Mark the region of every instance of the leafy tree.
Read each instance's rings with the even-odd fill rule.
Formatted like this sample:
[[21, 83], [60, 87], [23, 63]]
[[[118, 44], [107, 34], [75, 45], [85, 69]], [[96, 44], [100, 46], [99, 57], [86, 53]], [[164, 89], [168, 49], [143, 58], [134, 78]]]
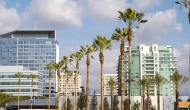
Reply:
[[190, 98], [189, 99], [188, 97], [187, 102], [190, 102]]
[[179, 103], [180, 102], [184, 101], [182, 99], [178, 99]]
[[119, 103], [118, 96], [115, 95], [113, 101], [113, 106], [114, 104], [113, 109], [114, 110], [119, 110], [118, 105]]
[[140, 110], [141, 104], [140, 106], [140, 102], [138, 102], [138, 99], [134, 104], [134, 109], [136, 110]]
[[179, 7], [184, 6], [184, 8], [188, 10], [188, 15], [189, 23], [190, 25], [190, 0], [183, 0], [183, 2], [179, 3], [181, 2], [175, 1], [177, 2], [175, 3], [180, 5], [181, 6]]
[[82, 92], [79, 97], [78, 108], [79, 106], [80, 110], [83, 110], [84, 107], [85, 109], [86, 105], [86, 97], [85, 92], [83, 87], [82, 90], [83, 88]]
[[107, 97], [105, 97], [104, 100], [104, 110], [110, 110], [109, 104], [107, 100]]
[[76, 69], [75, 76], [74, 81], [75, 79], [74, 84], [75, 82], [74, 89], [74, 110], [77, 109], [77, 96], [78, 98], [77, 93], [77, 82], [78, 84], [77, 79], [79, 72], [78, 73], [79, 66], [79, 62], [84, 56], [85, 55], [81, 52], [76, 52], [70, 55], [71, 58], [75, 58], [76, 62]]
[[103, 55], [104, 50], [108, 50], [108, 49], [110, 50], [112, 46], [112, 43], [110, 38], [104, 37], [100, 35], [98, 35], [94, 40], [93, 45], [95, 48], [95, 49], [100, 51], [99, 54], [100, 62], [101, 68], [100, 66], [101, 72], [101, 76], [100, 74], [101, 78], [101, 81], [100, 79], [101, 83], [101, 110], [105, 110], [103, 105], [104, 103], [104, 91], [103, 93], [104, 89], [103, 90], [104, 86], [103, 78], [104, 70], [104, 53]]
[[147, 93], [147, 110], [150, 110], [150, 106], [149, 102], [150, 98], [150, 92], [149, 94], [150, 90], [150, 86], [154, 83], [152, 78], [148, 77], [149, 76], [144, 76], [145, 80], [146, 89]]
[[64, 108], [67, 106], [67, 107], [68, 108], [63, 110], [73, 110], [73, 104], [72, 106], [69, 96], [67, 99], [67, 104], [66, 106], [66, 101], [65, 104]]
[[[129, 47], [129, 52], [128, 63], [129, 61], [128, 66], [129, 67], [128, 70], [129, 74], [128, 84], [129, 90], [128, 88], [129, 103], [130, 107], [129, 110], [132, 110], [131, 101], [131, 52], [132, 40], [134, 37], [132, 30], [134, 26], [137, 28], [139, 28], [139, 23], [143, 23], [147, 22], [147, 20], [143, 20], [144, 14], [145, 13], [140, 13], [135, 10], [133, 10], [130, 8], [126, 9], [124, 12], [118, 11], [120, 15], [118, 18], [120, 20], [124, 21], [127, 25], [128, 29], [127, 34], [127, 39]], [[123, 103], [121, 103], [121, 109], [123, 110]]]
[[162, 86], [168, 82], [168, 80], [159, 73], [157, 73], [154, 78], [154, 82], [157, 88], [157, 103], [158, 107], [157, 110], [160, 110], [160, 90]]
[[90, 110], [98, 110], [98, 105], [97, 107], [98, 104], [96, 94], [95, 90], [93, 96], [94, 97], [92, 97], [90, 106]]
[[81, 46], [81, 50], [79, 51], [83, 52], [84, 56], [85, 54], [87, 58], [86, 59], [87, 72], [86, 77], [86, 110], [90, 109], [89, 108], [88, 104], [89, 106], [88, 102], [89, 90], [89, 82], [90, 68], [90, 58], [94, 58], [93, 57], [91, 54], [95, 52], [95, 47], [92, 45], [87, 45], [85, 46]]
[[[156, 107], [152, 105], [152, 102], [150, 96], [149, 98], [149, 109], [152, 110], [156, 110]], [[148, 106], [147, 105], [147, 107], [148, 107]]]
[[129, 110], [130, 106], [129, 108], [129, 99], [125, 99], [124, 104], [124, 110]]
[[178, 102], [179, 94], [179, 88], [190, 79], [188, 78], [187, 77], [180, 74], [179, 73], [176, 69], [173, 75], [172, 73], [170, 76], [170, 80], [174, 83], [175, 87], [176, 95], [176, 101], [175, 105], [176, 103], [175, 107], [176, 105], [176, 110], [179, 110], [179, 100]]
[[21, 83], [20, 78], [22, 78], [24, 75], [20, 72], [19, 72], [16, 74], [15, 75], [18, 79], [18, 87], [19, 85], [18, 94], [18, 110], [19, 110], [19, 106], [20, 102], [19, 104], [20, 91], [20, 81]]

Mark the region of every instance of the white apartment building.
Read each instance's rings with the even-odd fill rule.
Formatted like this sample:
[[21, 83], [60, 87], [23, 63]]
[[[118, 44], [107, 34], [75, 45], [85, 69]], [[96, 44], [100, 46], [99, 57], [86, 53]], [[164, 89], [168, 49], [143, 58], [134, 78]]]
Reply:
[[18, 82], [18, 78], [14, 76], [19, 72], [20, 72], [24, 75], [22, 76], [24, 77], [20, 78], [20, 96], [30, 96], [31, 94], [31, 79], [28, 79], [27, 77], [32, 74], [35, 74], [36, 76], [35, 80], [34, 78], [34, 83], [32, 93], [33, 91], [34, 96], [42, 96], [42, 75], [37, 71], [31, 71], [27, 68], [23, 66], [0, 66], [0, 92], [7, 93], [5, 94], [10, 94], [14, 96], [17, 96], [18, 94], [18, 86], [19, 88]]
[[[75, 74], [74, 72], [73, 74], [70, 78], [69, 76], [68, 83], [67, 87], [68, 95], [72, 95], [72, 94], [74, 91], [74, 84], [75, 86], [74, 82]], [[60, 82], [60, 89], [61, 93], [65, 93], [66, 91], [66, 80], [65, 73], [61, 73], [61, 77], [62, 75]], [[80, 88], [82, 85], [82, 74], [79, 74], [77, 77], [77, 91], [80, 92], [81, 92], [81, 88]]]
[[[110, 78], [112, 78], [116, 81], [118, 81], [118, 74], [103, 74], [104, 82], [104, 95], [110, 95], [110, 91], [111, 93], [110, 88], [108, 85], [109, 80], [110, 82]], [[114, 91], [114, 95], [118, 95], [118, 90], [116, 89], [118, 89], [117, 87]]]

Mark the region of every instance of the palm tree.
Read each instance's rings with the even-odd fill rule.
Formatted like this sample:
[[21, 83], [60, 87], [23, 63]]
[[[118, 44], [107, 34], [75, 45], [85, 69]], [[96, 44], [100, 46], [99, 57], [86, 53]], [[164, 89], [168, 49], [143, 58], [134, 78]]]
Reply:
[[142, 103], [143, 107], [142, 105], [143, 109], [141, 110], [145, 110], [145, 105], [144, 107], [145, 103], [145, 98], [146, 84], [146, 80], [143, 76], [143, 78], [138, 80], [135, 85], [141, 89], [142, 89], [142, 95], [141, 93], [142, 97], [143, 105]]
[[189, 12], [188, 13], [189, 25], [190, 23], [190, 0], [183, 0], [183, 2], [179, 3], [181, 2], [176, 1], [175, 3], [180, 5], [181, 6], [179, 7], [184, 6], [186, 10], [187, 8]]
[[86, 79], [86, 110], [90, 109], [89, 108], [88, 106], [88, 102], [89, 88], [89, 81], [90, 67], [90, 57], [93, 58], [93, 56], [91, 55], [94, 51], [95, 53], [95, 47], [92, 45], [88, 46], [90, 45], [85, 45], [87, 46], [81, 46], [81, 50], [79, 51], [83, 52], [83, 54], [87, 56], [86, 63], [87, 68], [87, 72], [86, 76], [87, 74]]
[[75, 101], [74, 99], [75, 103], [74, 106], [74, 110], [77, 109], [78, 109], [77, 104], [77, 99], [78, 101], [77, 95], [78, 91], [77, 93], [77, 78], [79, 73], [78, 72], [79, 66], [79, 62], [84, 56], [82, 52], [76, 52], [70, 55], [71, 58], [75, 58], [76, 62], [76, 66], [75, 79], [75, 87], [74, 92], [75, 90], [74, 94], [75, 92]]
[[160, 110], [160, 90], [162, 86], [168, 82], [168, 80], [166, 78], [161, 75], [159, 74], [161, 73], [158, 73], [155, 75], [154, 82], [157, 88], [157, 103], [158, 107], [157, 110]]
[[31, 101], [30, 110], [32, 109], [32, 91], [34, 91], [33, 89], [34, 81], [35, 77], [36, 79], [36, 75], [34, 74], [32, 74], [28, 76], [28, 79], [32, 78], [30, 79], [32, 79], [31, 82], [31, 95], [30, 99]]
[[104, 84], [103, 77], [104, 72], [103, 74], [104, 70], [104, 56], [103, 51], [107, 49], [109, 49], [110, 51], [112, 44], [111, 39], [107, 38], [108, 37], [103, 37], [100, 35], [98, 35], [97, 38], [94, 39], [93, 46], [94, 44], [95, 49], [100, 51], [99, 54], [100, 61], [101, 67], [101, 110], [104, 110], [104, 92], [103, 91], [104, 85], [103, 82]]
[[18, 78], [18, 87], [19, 85], [18, 94], [18, 110], [19, 110], [19, 106], [20, 102], [19, 104], [20, 91], [20, 77], [21, 79], [24, 75], [20, 72], [19, 71], [16, 75], [15, 73], [15, 77]]
[[154, 83], [152, 78], [148, 77], [149, 76], [144, 76], [145, 80], [146, 89], [147, 93], [147, 110], [150, 110], [150, 103], [149, 105], [150, 101], [149, 103], [150, 99], [150, 95], [149, 93], [150, 89], [150, 86]]
[[60, 91], [60, 78], [61, 80], [60, 69], [61, 69], [63, 65], [63, 61], [59, 61], [61, 62], [55, 63], [53, 65], [56, 72], [57, 69], [57, 78], [58, 76], [57, 85], [58, 83], [57, 91], [58, 95], [57, 96], [57, 109], [60, 110], [60, 93], [59, 95]]
[[[135, 10], [133, 10], [130, 8], [129, 8], [125, 10], [125, 12], [118, 11], [120, 15], [118, 18], [120, 20], [122, 20], [127, 23], [128, 29], [127, 33], [128, 37], [127, 37], [129, 48], [129, 55], [128, 59], [129, 57], [128, 62], [129, 62], [128, 65], [129, 65], [128, 67], [129, 77], [128, 81], [128, 85], [129, 91], [128, 89], [129, 102], [130, 110], [132, 110], [131, 101], [131, 52], [132, 40], [134, 36], [133, 35], [132, 29], [135, 25], [137, 29], [139, 24], [139, 23], [143, 23], [147, 22], [147, 20], [143, 20], [144, 14], [145, 13], [139, 13]], [[123, 105], [121, 102], [122, 105], [121, 105], [123, 109]]]
[[179, 94], [179, 88], [185, 83], [189, 80], [186, 76], [181, 75], [178, 71], [179, 70], [175, 70], [174, 74], [172, 74], [169, 76], [171, 81], [173, 82], [175, 86], [176, 96], [176, 110], [179, 110], [179, 104], [178, 100]]
[[61, 69], [64, 70], [65, 74], [65, 87], [66, 85], [65, 89], [66, 87], [65, 96], [65, 108], [67, 108], [67, 97], [68, 99], [67, 91], [68, 79], [68, 75], [67, 77], [68, 73], [68, 64], [72, 64], [71, 63], [73, 60], [68, 56], [63, 56], [63, 59], [62, 60], [65, 65], [63, 65], [65, 66]]
[[52, 76], [52, 71], [54, 67], [53, 63], [49, 63], [48, 65], [47, 63], [45, 69], [49, 70], [49, 88], [48, 86], [49, 91], [48, 104], [48, 110], [50, 110], [50, 87], [51, 81], [50, 83]]
[[113, 110], [113, 101], [114, 95], [114, 91], [118, 86], [118, 82], [116, 82], [113, 78], [109, 78], [111, 79], [109, 80], [107, 85], [108, 85], [110, 89], [111, 103], [111, 110]]
[[121, 63], [121, 108], [124, 109], [124, 81], [125, 83], [124, 78], [124, 49], [125, 43], [127, 40], [127, 35], [128, 29], [127, 28], [123, 28], [122, 31], [120, 28], [116, 28], [115, 31], [115, 33], [113, 33], [111, 39], [114, 41], [120, 41], [121, 42], [120, 47], [121, 61], [120, 59]]

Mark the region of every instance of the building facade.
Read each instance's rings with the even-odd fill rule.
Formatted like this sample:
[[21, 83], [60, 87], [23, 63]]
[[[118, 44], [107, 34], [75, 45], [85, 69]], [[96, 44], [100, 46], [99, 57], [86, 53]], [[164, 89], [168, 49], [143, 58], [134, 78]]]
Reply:
[[[143, 76], [147, 76], [152, 78], [155, 77], [156, 73], [158, 72], [163, 76], [169, 80], [169, 76], [174, 73], [174, 70], [177, 69], [177, 58], [171, 46], [161, 46], [154, 44], [149, 46], [144, 45], [132, 46], [131, 50], [131, 79], [133, 80], [131, 84], [131, 95], [134, 96], [140, 96], [141, 94], [141, 89], [137, 86], [135, 84], [138, 80], [143, 78]], [[129, 47], [125, 45], [124, 69], [125, 79], [125, 95], [129, 95], [127, 94], [128, 88], [128, 81], [127, 83], [128, 75], [128, 59]], [[170, 83], [164, 85], [161, 90], [161, 96], [174, 96], [175, 94], [175, 88], [171, 81]], [[150, 95], [152, 96], [156, 96], [157, 94], [157, 90], [155, 85], [152, 85], [150, 88]], [[118, 64], [118, 78], [119, 82], [121, 81], [120, 61]], [[119, 95], [121, 92], [119, 88], [119, 90]]]
[[[117, 83], [118, 81], [118, 75], [116, 74], [103, 74], [104, 82], [104, 95], [110, 95], [110, 91], [111, 93], [110, 88], [108, 84], [108, 83], [110, 80], [110, 78], [113, 78]], [[114, 95], [118, 95], [118, 89], [116, 86], [116, 89], [114, 91]]]
[[6, 94], [10, 94], [14, 96], [17, 96], [18, 94], [18, 86], [19, 88], [18, 82], [18, 78], [14, 76], [19, 72], [21, 72], [23, 75], [24, 76], [20, 78], [20, 96], [30, 96], [31, 94], [31, 82], [32, 80], [27, 78], [29, 75], [34, 74], [36, 75], [36, 78], [32, 81], [34, 81], [33, 89], [32, 91], [35, 97], [36, 96], [42, 96], [43, 89], [42, 84], [42, 74], [41, 74], [37, 71], [31, 71], [27, 68], [23, 66], [0, 66], [0, 91], [6, 93]]
[[[11, 32], [0, 35], [0, 65], [3, 66], [24, 66], [32, 70], [40, 72], [42, 74], [43, 86], [43, 95], [48, 96], [48, 88], [49, 90], [48, 84], [49, 74], [48, 70], [45, 70], [45, 65], [51, 62], [58, 62], [59, 60], [59, 45], [57, 41], [56, 40], [56, 34], [55, 30], [17, 30], [12, 32]], [[54, 69], [53, 72], [51, 82], [51, 88], [50, 88], [52, 93], [51, 96], [54, 95], [52, 91], [55, 91], [56, 83], [56, 75]]]
[[[74, 88], [75, 82], [74, 84], [75, 73], [73, 73], [72, 76], [69, 76], [68, 79], [67, 91], [68, 95], [72, 95], [73, 91], [74, 93]], [[60, 88], [60, 92], [62, 93], [66, 93], [66, 78], [64, 73], [61, 73]], [[79, 73], [77, 77], [77, 92], [81, 92], [82, 80], [82, 74]]]

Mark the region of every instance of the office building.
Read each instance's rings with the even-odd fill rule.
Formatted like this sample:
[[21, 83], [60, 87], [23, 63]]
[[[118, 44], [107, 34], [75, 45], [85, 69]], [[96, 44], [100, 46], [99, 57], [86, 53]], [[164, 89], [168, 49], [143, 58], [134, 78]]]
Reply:
[[[108, 83], [110, 80], [110, 78], [113, 78], [117, 83], [118, 81], [118, 75], [116, 74], [103, 74], [104, 82], [104, 95], [110, 95], [111, 94], [110, 87], [108, 84]], [[118, 95], [118, 87], [116, 87], [114, 91], [114, 95]]]
[[17, 74], [19, 72], [21, 72], [23, 75], [24, 76], [20, 78], [20, 96], [31, 96], [31, 83], [32, 79], [28, 79], [28, 75], [29, 76], [32, 74], [36, 75], [36, 77], [37, 78], [33, 79], [34, 83], [32, 93], [35, 96], [41, 96], [43, 91], [42, 90], [42, 75], [37, 71], [32, 71], [28, 70], [28, 68], [21, 66], [0, 66], [0, 92], [1, 92], [15, 96], [19, 95], [18, 94], [18, 86], [19, 88], [18, 82], [18, 78], [14, 75]]
[[[43, 86], [43, 95], [48, 96], [48, 92], [49, 86], [48, 88], [49, 71], [44, 69], [46, 64], [50, 63], [51, 62], [58, 62], [59, 60], [59, 45], [57, 41], [56, 40], [56, 34], [55, 30], [17, 30], [12, 32], [11, 32], [0, 35], [0, 65], [3, 66], [24, 66], [28, 68], [33, 71], [37, 71], [41, 73], [42, 74]], [[51, 82], [51, 92], [55, 91], [56, 83], [56, 75], [54, 69], [53, 72]], [[50, 95], [53, 96], [53, 93]]]
[[[131, 84], [131, 95], [134, 96], [140, 96], [141, 94], [140, 88], [139, 87], [135, 85], [136, 81], [143, 78], [143, 76], [147, 76], [153, 78], [156, 74], [158, 72], [163, 76], [169, 80], [169, 76], [174, 73], [174, 70], [177, 69], [177, 58], [171, 46], [161, 46], [155, 44], [148, 46], [144, 45], [132, 46], [131, 59], [131, 79], [133, 80]], [[128, 46], [125, 46], [124, 68], [125, 80], [125, 95], [129, 95], [127, 94], [128, 90], [128, 81], [127, 83], [128, 75], [128, 56], [129, 50]], [[161, 96], [174, 96], [175, 94], [175, 89], [174, 85], [170, 82], [170, 83], [164, 85], [161, 90]], [[152, 85], [150, 88], [150, 95], [152, 96], [156, 96], [157, 94], [157, 90], [155, 85]], [[119, 83], [121, 81], [121, 77], [120, 62], [118, 64], [118, 79]], [[119, 88], [119, 90], [119, 95], [121, 92]]]
[[[68, 95], [72, 95], [73, 91], [74, 93], [74, 88], [75, 82], [74, 84], [75, 73], [73, 73], [72, 76], [69, 76], [68, 79], [67, 91]], [[60, 89], [61, 93], [66, 93], [66, 78], [64, 73], [61, 73], [62, 79], [61, 77], [60, 84]], [[79, 74], [77, 77], [77, 92], [81, 92], [82, 80], [82, 74]]]

